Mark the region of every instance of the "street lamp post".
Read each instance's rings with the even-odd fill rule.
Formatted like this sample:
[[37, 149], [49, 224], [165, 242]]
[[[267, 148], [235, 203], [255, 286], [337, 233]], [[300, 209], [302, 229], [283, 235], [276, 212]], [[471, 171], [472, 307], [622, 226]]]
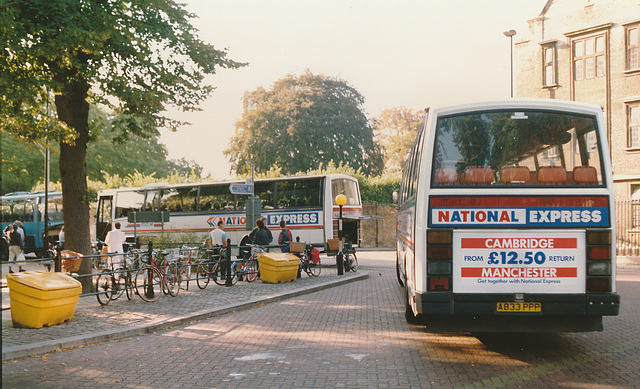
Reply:
[[512, 29], [504, 32], [503, 33], [505, 36], [510, 38], [510, 76], [511, 74], [510, 81], [511, 79], [510, 87], [510, 91], [511, 91], [510, 95], [512, 98], [514, 94], [513, 89], [514, 89], [513, 78], [514, 73], [513, 70], [513, 38], [516, 34], [515, 30]]
[[339, 250], [336, 256], [337, 274], [339, 275], [343, 275], [344, 269], [343, 244], [342, 235], [342, 223], [343, 215], [342, 213], [343, 207], [346, 203], [347, 199], [345, 195], [341, 194], [335, 197], [336, 203], [339, 207], [338, 232]]

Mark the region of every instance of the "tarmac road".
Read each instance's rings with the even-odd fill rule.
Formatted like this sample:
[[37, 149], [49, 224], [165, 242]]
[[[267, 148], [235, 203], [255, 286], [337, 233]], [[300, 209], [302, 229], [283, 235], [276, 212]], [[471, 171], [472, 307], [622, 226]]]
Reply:
[[422, 327], [407, 324], [404, 319], [403, 291], [395, 279], [394, 252], [359, 252], [359, 273], [368, 272], [368, 278], [270, 303], [141, 335], [3, 362], [2, 386], [6, 388], [75, 388], [79, 387], [168, 388], [349, 388], [356, 387], [403, 388], [556, 387], [579, 388], [640, 388], [640, 312], [640, 267], [619, 268], [618, 291], [623, 296], [620, 316], [605, 318], [605, 332], [567, 334], [498, 336], [478, 338], [468, 333], [429, 333]]

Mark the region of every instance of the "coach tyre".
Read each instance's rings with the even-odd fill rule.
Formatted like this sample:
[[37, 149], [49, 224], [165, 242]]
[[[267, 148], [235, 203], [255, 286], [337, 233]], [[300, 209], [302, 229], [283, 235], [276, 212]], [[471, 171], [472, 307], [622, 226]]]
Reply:
[[410, 297], [408, 289], [406, 280], [405, 281], [405, 317], [406, 321], [410, 324], [423, 324], [424, 322], [423, 318], [421, 314], [415, 315], [412, 309], [411, 305], [409, 301]]
[[399, 261], [397, 257], [396, 259], [396, 274], [398, 282], [400, 285], [400, 286], [404, 287], [405, 285], [404, 281], [401, 274], [400, 273]]

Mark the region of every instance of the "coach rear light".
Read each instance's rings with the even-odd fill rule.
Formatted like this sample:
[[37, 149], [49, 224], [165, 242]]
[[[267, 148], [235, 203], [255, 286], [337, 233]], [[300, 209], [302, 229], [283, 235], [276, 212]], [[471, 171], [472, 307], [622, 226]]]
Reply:
[[587, 245], [611, 245], [612, 241], [611, 236], [611, 230], [587, 230]]
[[441, 246], [428, 246], [427, 249], [427, 260], [450, 260], [452, 257], [452, 247], [448, 246], [443, 247]]
[[586, 288], [588, 292], [593, 292], [597, 293], [604, 292], [610, 292], [612, 288], [612, 237], [611, 230], [607, 229], [590, 229], [586, 231], [586, 241], [587, 245], [586, 249], [587, 269]]
[[597, 262], [589, 262], [587, 269], [587, 276], [611, 276], [611, 262], [599, 261]]
[[427, 230], [427, 244], [433, 244], [452, 245], [452, 230], [432, 230]]
[[451, 262], [435, 261], [431, 261], [427, 263], [428, 267], [428, 275], [451, 275], [452, 271], [452, 266]]
[[611, 247], [609, 246], [601, 247], [600, 245], [596, 247], [587, 247], [587, 260], [604, 260], [611, 261]]
[[432, 277], [428, 278], [428, 289], [431, 291], [449, 291], [450, 289], [450, 278], [446, 277]]
[[587, 292], [611, 292], [611, 277], [591, 277], [587, 279]]

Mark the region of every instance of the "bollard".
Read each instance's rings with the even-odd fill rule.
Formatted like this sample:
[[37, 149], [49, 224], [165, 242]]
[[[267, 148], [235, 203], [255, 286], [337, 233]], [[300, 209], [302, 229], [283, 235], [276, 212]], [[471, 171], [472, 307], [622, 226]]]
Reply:
[[227, 239], [226, 253], [225, 257], [226, 256], [224, 264], [224, 269], [226, 276], [225, 287], [230, 287], [234, 284], [232, 284], [231, 273], [231, 246], [230, 248], [231, 239]]
[[153, 241], [151, 240], [149, 240], [148, 245], [148, 256], [146, 264], [149, 265], [151, 265], [152, 261], [153, 249]]
[[343, 207], [347, 200], [346, 195], [340, 194], [335, 198], [335, 202], [339, 207], [338, 230], [338, 238], [339, 250], [336, 256], [337, 274], [342, 276], [344, 273], [343, 240], [342, 242], [343, 233], [342, 229], [343, 225]]
[[[155, 295], [153, 287], [153, 267], [148, 269], [147, 282], [147, 288], [145, 292], [146, 297], [150, 299], [154, 299]], [[148, 246], [148, 255], [147, 264], [150, 265], [152, 264], [153, 248], [153, 241], [149, 239]]]
[[62, 271], [61, 266], [61, 253], [62, 249], [60, 245], [57, 245], [56, 248], [56, 254], [54, 262], [55, 262], [55, 272], [60, 272]]

